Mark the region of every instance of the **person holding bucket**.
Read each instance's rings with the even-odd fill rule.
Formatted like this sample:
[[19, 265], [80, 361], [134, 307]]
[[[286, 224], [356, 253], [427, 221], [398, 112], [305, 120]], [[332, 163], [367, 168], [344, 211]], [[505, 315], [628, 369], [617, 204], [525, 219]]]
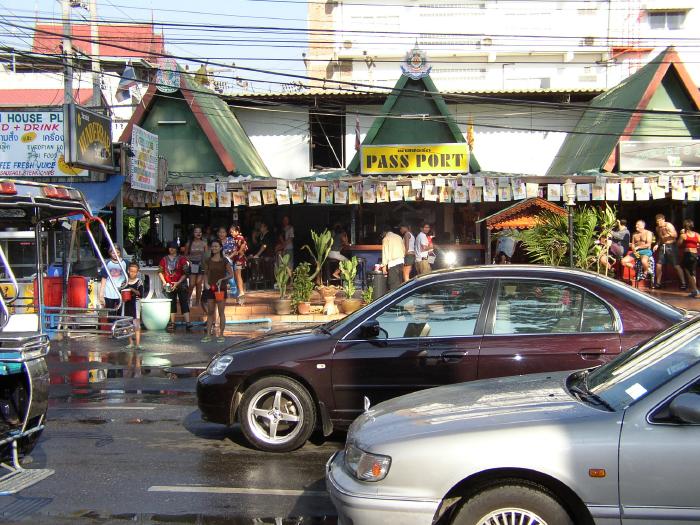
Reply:
[[130, 262], [127, 271], [128, 274], [125, 286], [121, 291], [124, 308], [124, 315], [134, 318], [134, 338], [130, 337], [128, 347], [139, 349], [141, 333], [140, 330], [140, 314], [138, 306], [138, 302], [144, 293], [143, 281], [139, 278], [139, 265], [135, 262]]
[[226, 286], [228, 280], [234, 277], [234, 273], [231, 263], [222, 253], [222, 244], [217, 240], [213, 240], [210, 245], [210, 257], [204, 262], [204, 287], [202, 295], [202, 301], [207, 311], [207, 326], [206, 335], [202, 338], [201, 342], [208, 342], [212, 340], [212, 333], [217, 311], [219, 316], [219, 336], [216, 342], [225, 342], [224, 333], [225, 324]]

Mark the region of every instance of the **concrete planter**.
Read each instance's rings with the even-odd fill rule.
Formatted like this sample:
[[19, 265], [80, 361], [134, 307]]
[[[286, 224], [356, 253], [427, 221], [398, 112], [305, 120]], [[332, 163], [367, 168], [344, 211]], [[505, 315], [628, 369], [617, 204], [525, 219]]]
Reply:
[[301, 302], [297, 304], [297, 313], [300, 315], [307, 315], [311, 313], [311, 306], [310, 302]]
[[141, 300], [141, 319], [146, 328], [150, 330], [164, 330], [170, 320], [170, 314], [171, 300], [166, 298], [146, 299]]
[[273, 302], [274, 311], [278, 315], [288, 315], [292, 313], [292, 303], [291, 299], [278, 299]]
[[343, 300], [341, 304], [341, 308], [342, 312], [346, 314], [350, 314], [356, 311], [361, 308], [363, 304], [361, 299], [350, 298], [352, 299], [347, 299]]

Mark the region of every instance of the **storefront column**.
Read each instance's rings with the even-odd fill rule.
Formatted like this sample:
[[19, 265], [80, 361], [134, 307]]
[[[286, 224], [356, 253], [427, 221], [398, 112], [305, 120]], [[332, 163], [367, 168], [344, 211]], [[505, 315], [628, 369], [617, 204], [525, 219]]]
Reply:
[[443, 226], [444, 234], [449, 234], [450, 242], [454, 242], [454, 204], [443, 204]]
[[117, 196], [117, 200], [115, 208], [116, 236], [116, 242], [120, 247], [124, 247], [124, 229], [123, 225], [124, 217], [123, 194], [123, 189], [120, 190]]

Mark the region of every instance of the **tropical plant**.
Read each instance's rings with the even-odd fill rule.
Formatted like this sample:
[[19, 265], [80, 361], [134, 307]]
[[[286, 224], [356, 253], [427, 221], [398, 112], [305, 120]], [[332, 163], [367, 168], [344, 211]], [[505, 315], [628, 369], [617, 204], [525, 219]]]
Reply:
[[357, 257], [353, 256], [350, 260], [340, 261], [339, 265], [341, 276], [342, 286], [347, 298], [350, 299], [354, 296], [356, 289], [354, 282], [357, 273], [358, 263]]
[[532, 262], [537, 263], [556, 266], [561, 265], [568, 251], [568, 229], [567, 218], [549, 211], [545, 211], [540, 214], [534, 226], [529, 229], [508, 233], [523, 243], [524, 250], [529, 256]]
[[314, 284], [310, 274], [311, 268], [309, 262], [302, 262], [293, 270], [291, 281], [292, 290], [291, 295], [292, 303], [295, 307], [300, 303], [309, 302], [314, 288]]
[[285, 254], [283, 255], [279, 254], [274, 269], [275, 280], [280, 294], [280, 299], [285, 299], [287, 287], [291, 274], [289, 266], [290, 260], [290, 254]]
[[372, 303], [373, 288], [372, 286], [368, 286], [365, 290], [362, 291], [362, 301], [366, 304]]
[[307, 245], [305, 245], [301, 248], [307, 250], [315, 262], [315, 269], [310, 277], [313, 281], [315, 278], [317, 283], [321, 285], [321, 273], [323, 265], [327, 258], [330, 252], [332, 244], [332, 235], [330, 231], [325, 228], [322, 233], [318, 234], [313, 230], [311, 230], [311, 234], [314, 246], [313, 250]]

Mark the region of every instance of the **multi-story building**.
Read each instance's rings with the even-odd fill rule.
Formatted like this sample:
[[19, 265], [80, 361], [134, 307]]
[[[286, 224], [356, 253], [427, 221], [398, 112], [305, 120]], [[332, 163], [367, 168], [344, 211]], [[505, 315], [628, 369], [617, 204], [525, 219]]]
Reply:
[[396, 69], [410, 49], [416, 46], [426, 52], [433, 66], [431, 75], [442, 92], [470, 91], [553, 89], [606, 89], [616, 85], [669, 45], [675, 45], [696, 81], [700, 81], [700, 47], [697, 36], [700, 25], [700, 8], [694, 0], [584, 0], [571, 1], [427, 0], [408, 1], [402, 0], [329, 1], [325, 3], [311, 2], [308, 9], [309, 47], [306, 58], [308, 76], [329, 81], [356, 83], [374, 86], [392, 86], [395, 80]]

